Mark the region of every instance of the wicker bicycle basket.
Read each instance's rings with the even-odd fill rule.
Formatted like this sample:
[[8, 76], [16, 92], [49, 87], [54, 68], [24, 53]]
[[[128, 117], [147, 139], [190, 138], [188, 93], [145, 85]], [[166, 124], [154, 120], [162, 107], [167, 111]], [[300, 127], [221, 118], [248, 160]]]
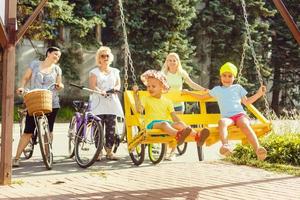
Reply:
[[34, 112], [35, 114], [36, 115], [40, 115], [52, 112], [52, 95], [51, 91], [44, 89], [36, 89], [38, 90], [33, 90], [24, 95], [24, 101], [26, 106], [28, 110], [29, 115], [32, 116]]

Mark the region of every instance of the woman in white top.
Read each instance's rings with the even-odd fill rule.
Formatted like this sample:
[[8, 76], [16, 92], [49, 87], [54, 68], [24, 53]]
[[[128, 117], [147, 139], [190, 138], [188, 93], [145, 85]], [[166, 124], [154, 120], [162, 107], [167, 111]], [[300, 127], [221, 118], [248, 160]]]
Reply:
[[[196, 83], [191, 79], [189, 75], [182, 67], [180, 59], [177, 53], [172, 52], [168, 54], [164, 63], [162, 70], [162, 72], [166, 75], [167, 81], [170, 87], [170, 91], [181, 91], [183, 88], [183, 83], [187, 83], [192, 89], [197, 90], [207, 90], [207, 89]], [[177, 102], [179, 103], [174, 103], [174, 110], [178, 113], [180, 114], [184, 112], [184, 102]], [[174, 160], [175, 156], [175, 148], [172, 148], [170, 154], [166, 156], [166, 160]]]
[[96, 67], [90, 71], [89, 76], [89, 86], [91, 89], [100, 91], [103, 95], [95, 94], [95, 93], [91, 95], [91, 104], [92, 112], [101, 118], [102, 124], [105, 128], [105, 149], [107, 153], [106, 158], [110, 160], [117, 160], [117, 158], [113, 155], [112, 150], [114, 143], [115, 134], [116, 118], [118, 116], [122, 117], [124, 116], [121, 104], [117, 94], [106, 94], [106, 91], [113, 89], [116, 90], [120, 90], [121, 86], [121, 83], [118, 69], [109, 67], [113, 60], [113, 55], [110, 48], [105, 46], [101, 46], [98, 50], [95, 57], [96, 61]]

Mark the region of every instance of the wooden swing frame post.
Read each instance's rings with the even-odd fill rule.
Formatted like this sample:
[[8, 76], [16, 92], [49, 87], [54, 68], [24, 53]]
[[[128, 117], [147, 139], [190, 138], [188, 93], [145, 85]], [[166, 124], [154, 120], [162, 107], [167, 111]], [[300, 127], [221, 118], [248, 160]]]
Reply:
[[42, 0], [32, 14], [27, 20], [25, 24], [17, 32], [16, 27], [17, 17], [16, 13], [17, 9], [17, 0], [5, 0], [5, 15], [4, 24], [1, 18], [0, 20], [0, 43], [3, 50], [3, 63], [2, 96], [2, 114], [1, 112], [2, 119], [1, 138], [0, 171], [0, 185], [6, 185], [11, 184], [12, 158], [12, 145], [13, 125], [14, 103], [15, 71], [15, 50], [17, 44], [38, 15], [41, 11], [47, 2], [47, 0]]
[[273, 0], [274, 3], [277, 9], [280, 13], [283, 18], [289, 29], [293, 35], [293, 36], [300, 46], [300, 32], [295, 22], [287, 9], [284, 4], [282, 0]]

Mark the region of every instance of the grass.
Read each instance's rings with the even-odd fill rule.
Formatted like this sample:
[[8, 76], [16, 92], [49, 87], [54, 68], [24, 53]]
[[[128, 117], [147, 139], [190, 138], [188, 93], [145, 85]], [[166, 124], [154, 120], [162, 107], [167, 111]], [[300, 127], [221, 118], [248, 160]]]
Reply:
[[228, 157], [223, 160], [231, 162], [237, 165], [245, 165], [253, 167], [255, 167], [278, 173], [283, 173], [296, 176], [300, 176], [300, 166], [295, 166], [287, 164], [267, 163], [269, 162], [264, 161], [260, 161], [255, 159], [245, 159], [245, 160], [233, 157]]
[[300, 115], [298, 111], [294, 112], [286, 112], [286, 114], [278, 119], [272, 121], [272, 130], [270, 134], [260, 140], [262, 145], [268, 150], [268, 156], [265, 161], [261, 161], [257, 160], [253, 150], [251, 147], [246, 145], [244, 146], [237, 145], [232, 156], [231, 156], [223, 160], [228, 161], [238, 165], [245, 165], [264, 169], [270, 171], [288, 174], [296, 176], [300, 176], [300, 167], [299, 163], [300, 155]]
[[72, 107], [61, 107], [58, 112], [56, 119], [55, 123], [56, 122], [62, 123], [66, 123], [70, 122], [71, 119], [75, 111], [74, 110]]
[[18, 180], [12, 180], [12, 184], [15, 184], [20, 185], [24, 184], [24, 181], [20, 179], [16, 179]]

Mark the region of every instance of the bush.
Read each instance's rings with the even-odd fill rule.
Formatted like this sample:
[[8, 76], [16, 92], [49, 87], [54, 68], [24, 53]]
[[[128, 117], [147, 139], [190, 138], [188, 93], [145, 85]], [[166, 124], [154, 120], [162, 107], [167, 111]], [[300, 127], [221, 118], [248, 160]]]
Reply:
[[72, 107], [68, 107], [64, 106], [65, 107], [61, 107], [58, 112], [56, 119], [56, 122], [62, 122], [60, 123], [65, 122], [65, 123], [69, 122], [73, 115], [75, 111], [74, 110]]
[[[268, 155], [265, 161], [272, 164], [286, 164], [290, 165], [299, 166], [300, 164], [300, 134], [285, 134], [281, 135], [271, 134], [260, 141], [262, 146], [264, 146], [268, 152]], [[234, 150], [232, 157], [237, 163], [242, 164], [246, 164], [250, 160], [256, 159], [255, 153], [253, 149], [250, 145], [238, 145]]]

